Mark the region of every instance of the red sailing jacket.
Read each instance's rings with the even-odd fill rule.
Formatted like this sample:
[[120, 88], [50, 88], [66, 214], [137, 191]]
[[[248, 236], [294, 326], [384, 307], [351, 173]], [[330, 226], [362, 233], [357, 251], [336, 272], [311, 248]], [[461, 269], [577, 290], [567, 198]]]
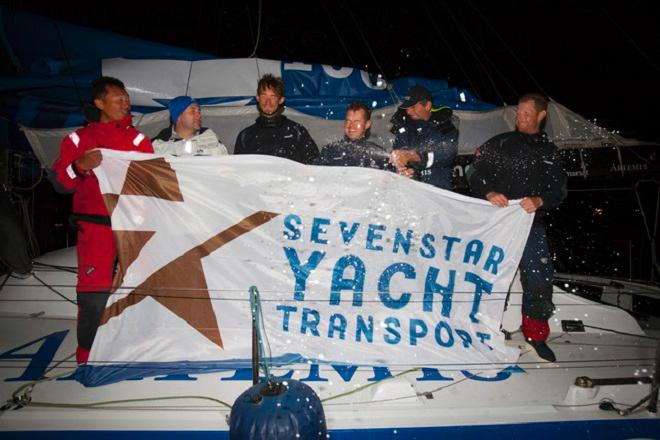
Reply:
[[130, 114], [120, 120], [108, 122], [90, 122], [88, 126], [79, 129], [64, 138], [60, 146], [60, 155], [53, 165], [54, 170], [50, 177], [57, 191], [65, 193], [75, 192], [73, 200], [73, 212], [77, 214], [87, 214], [107, 216], [108, 212], [102, 199], [97, 178], [92, 170], [87, 173], [83, 173], [75, 168], [74, 161], [82, 156], [86, 151], [98, 148], [104, 148], [122, 151], [135, 151], [149, 153], [153, 153], [153, 148], [149, 138], [132, 126], [132, 118]]

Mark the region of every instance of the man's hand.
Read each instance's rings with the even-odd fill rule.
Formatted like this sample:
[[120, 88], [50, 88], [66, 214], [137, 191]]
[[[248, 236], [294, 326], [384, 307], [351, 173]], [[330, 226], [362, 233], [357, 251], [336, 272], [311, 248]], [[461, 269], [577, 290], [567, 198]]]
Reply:
[[75, 163], [77, 169], [82, 172], [86, 172], [91, 170], [99, 166], [102, 160], [102, 154], [100, 150], [97, 149], [93, 150], [89, 150], [84, 153], [83, 156], [76, 160]]
[[396, 149], [391, 152], [389, 162], [396, 168], [396, 172], [401, 175], [408, 177], [412, 177], [415, 173], [414, 169], [407, 167], [408, 162], [419, 162], [421, 159], [419, 155], [416, 151], [412, 150], [404, 149]]
[[500, 207], [504, 207], [508, 206], [508, 198], [504, 195], [498, 192], [492, 191], [486, 194], [486, 198], [489, 202], [495, 206]]
[[543, 205], [543, 199], [540, 197], [534, 196], [536, 197], [526, 197], [521, 200], [520, 204], [523, 209], [528, 213], [533, 213], [539, 208]]

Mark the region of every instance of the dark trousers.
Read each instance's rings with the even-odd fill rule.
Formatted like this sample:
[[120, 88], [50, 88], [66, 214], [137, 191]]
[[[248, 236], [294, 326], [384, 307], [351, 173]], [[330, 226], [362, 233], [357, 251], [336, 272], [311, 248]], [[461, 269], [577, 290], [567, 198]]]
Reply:
[[111, 290], [114, 265], [116, 254], [111, 227], [103, 225], [81, 221], [77, 223], [79, 227], [77, 248], [78, 266], [78, 281], [77, 285], [78, 317], [77, 331], [78, 345], [86, 350], [90, 350], [108, 298]]
[[545, 228], [544, 224], [533, 224], [519, 265], [523, 291], [522, 314], [539, 321], [546, 321], [551, 317], [555, 307], [552, 302], [553, 280], [554, 271], [546, 239]]

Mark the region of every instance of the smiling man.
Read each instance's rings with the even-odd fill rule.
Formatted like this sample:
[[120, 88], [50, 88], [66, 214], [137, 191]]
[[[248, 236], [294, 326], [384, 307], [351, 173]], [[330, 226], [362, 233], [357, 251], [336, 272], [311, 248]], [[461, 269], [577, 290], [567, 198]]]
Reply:
[[113, 77], [102, 77], [91, 85], [94, 107], [93, 118], [86, 125], [65, 137], [60, 146], [60, 155], [54, 163], [49, 177], [57, 191], [63, 193], [73, 193], [73, 212], [70, 219], [78, 226], [77, 241], [78, 275], [76, 291], [79, 311], [77, 329], [78, 345], [76, 357], [79, 364], [86, 362], [108, 297], [111, 289], [116, 252], [110, 225], [110, 218], [101, 194], [98, 181], [93, 171], [103, 160], [100, 148], [150, 153], [154, 151], [149, 139], [132, 126], [131, 106], [129, 97], [122, 82]]
[[227, 154], [226, 147], [222, 144], [213, 130], [202, 126], [202, 111], [197, 101], [189, 96], [178, 96], [170, 101], [168, 105], [170, 116], [171, 126], [164, 129], [153, 139], [153, 145], [156, 152], [163, 154], [170, 154], [178, 156], [215, 156]]
[[567, 177], [556, 147], [542, 130], [542, 125], [547, 115], [548, 99], [542, 95], [531, 93], [520, 97], [516, 114], [516, 130], [495, 136], [477, 149], [474, 161], [468, 173], [468, 180], [472, 191], [475, 195], [486, 199], [499, 208], [507, 206], [510, 199], [521, 199], [520, 205], [527, 213], [536, 214], [519, 266], [521, 282], [523, 287], [522, 314], [522, 330], [528, 342], [541, 358], [554, 362], [557, 357], [546, 343], [549, 333], [548, 319], [552, 316], [554, 309], [552, 298], [554, 271], [547, 243], [543, 217], [544, 211], [557, 207], [565, 197]]
[[384, 169], [387, 165], [389, 155], [384, 148], [377, 144], [368, 140], [371, 123], [370, 117], [371, 113], [368, 107], [361, 102], [357, 101], [350, 104], [347, 108], [344, 123], [344, 138], [336, 142], [330, 143], [323, 148], [318, 161], [318, 165], [341, 166], [370, 167], [380, 169]]
[[283, 80], [270, 74], [266, 74], [258, 82], [256, 102], [260, 114], [255, 123], [240, 132], [235, 143], [234, 154], [256, 154], [276, 156], [293, 160], [305, 164], [312, 164], [319, 155], [318, 147], [307, 131], [302, 125], [290, 120], [282, 114], [284, 110], [284, 84]]

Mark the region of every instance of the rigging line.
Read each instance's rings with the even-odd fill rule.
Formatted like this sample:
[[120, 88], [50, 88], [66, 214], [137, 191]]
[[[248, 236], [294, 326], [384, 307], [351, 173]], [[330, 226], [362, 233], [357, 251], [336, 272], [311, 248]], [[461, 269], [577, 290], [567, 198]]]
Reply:
[[129, 399], [116, 400], [95, 402], [82, 404], [30, 401], [24, 406], [43, 407], [75, 408], [82, 409], [106, 409], [113, 410], [122, 409], [112, 405], [116, 405], [126, 403], [143, 402], [190, 399], [205, 400], [214, 402], [231, 409], [233, 406], [223, 401], [212, 397], [197, 395], [184, 395], [182, 396], [171, 396], [153, 397]]
[[[647, 236], [651, 249], [652, 268], [660, 274], [660, 266], [656, 259], [656, 248], [655, 244], [658, 227], [658, 222], [660, 215], [660, 182], [654, 178], [649, 180], [640, 180], [635, 183], [634, 190], [638, 205], [644, 224]], [[654, 226], [653, 231], [651, 231], [640, 195], [639, 190], [640, 183], [645, 183], [643, 182], [656, 183], [656, 191], [657, 197], [656, 202]], [[651, 281], [655, 281], [654, 272], [652, 272]]]
[[79, 88], [75, 79], [69, 57], [67, 53], [63, 38], [60, 29], [59, 24], [56, 20], [52, 20], [54, 24], [62, 50], [62, 52], [66, 61], [69, 72], [74, 88], [76, 92], [76, 95], [81, 106], [84, 104]]
[[415, 371], [419, 371], [419, 368], [411, 368], [413, 369], [408, 369], [401, 372], [392, 376], [383, 378], [383, 379], [375, 381], [349, 391], [335, 395], [331, 396], [321, 400], [322, 403], [342, 397], [353, 394], [373, 386], [387, 380], [393, 379], [409, 373]]
[[[198, 49], [198, 41], [200, 30], [202, 17], [203, 13], [203, 9], [204, 1], [200, 1], [200, 5], [198, 13], [196, 29], [193, 46], [195, 51], [199, 50]], [[189, 62], [189, 70], [187, 79], [186, 83], [186, 87], [184, 95], [188, 95], [190, 85], [193, 63], [195, 62], [191, 59]]]
[[35, 234], [35, 230], [33, 226], [34, 222], [35, 205], [35, 199], [34, 194], [29, 201], [33, 202], [31, 211], [28, 206], [28, 202], [25, 197], [13, 191], [13, 194], [18, 197], [20, 202], [19, 206], [22, 214], [22, 218], [27, 238], [27, 249], [29, 257], [33, 259], [41, 254]]
[[193, 60], [189, 61], [189, 70], [187, 79], [186, 84], [186, 89], [184, 95], [188, 95], [189, 86], [190, 86], [191, 75], [193, 64]]
[[592, 328], [594, 329], [606, 331], [618, 334], [628, 336], [632, 336], [638, 338], [653, 340], [657, 341], [660, 340], [660, 338], [643, 335], [634, 334], [615, 330], [613, 329], [594, 326], [584, 324], [584, 328]]
[[350, 5], [348, 7], [342, 0], [341, 4], [344, 9], [348, 11], [348, 13], [356, 28], [368, 51], [376, 66], [379, 71], [385, 79], [385, 74], [376, 57], [369, 43], [361, 29], [360, 25], [351, 10]]
[[631, 407], [633, 404], [622, 403], [620, 402], [616, 402], [611, 399], [607, 398], [603, 398], [598, 402], [586, 404], [553, 404], [552, 407], [563, 408], [571, 408], [586, 407], [600, 405], [604, 403], [609, 403], [614, 405], [618, 405]]
[[468, 82], [473, 93], [478, 97], [477, 87], [464, 67], [452, 46], [447, 39], [434, 19], [432, 14], [427, 5], [426, 2], [422, 2], [426, 14], [429, 19], [435, 30], [440, 36], [451, 55], [461, 71]]
[[387, 80], [387, 77], [369, 43], [351, 9], [349, 4], [348, 7], [342, 0], [341, 4], [343, 8], [347, 10], [349, 15], [358, 31], [358, 32], [375, 64], [382, 78], [388, 86], [387, 89], [391, 96], [395, 101], [395, 102], [399, 102], [400, 100], [398, 96]]
[[[536, 366], [541, 370], [563, 369], [600, 368], [609, 368], [613, 363], [618, 365], [624, 362], [634, 362], [636, 364], [624, 365], [629, 367], [650, 366], [654, 365], [655, 357], [623, 358], [613, 357], [612, 358], [590, 359], [560, 360], [550, 363], [544, 361], [530, 360], [514, 362], [460, 362], [386, 363], [386, 368], [393, 370], [406, 367], [406, 371], [418, 368], [452, 368], [452, 371], [470, 370], [487, 371], [494, 371], [504, 367], [519, 366], [523, 367]], [[145, 362], [151, 362], [147, 359], [142, 361], [110, 360], [96, 359], [88, 362], [96, 366], [101, 366], [121, 363], [121, 368], [127, 370], [135, 369], [143, 371]], [[212, 365], [196, 365], [192, 371], [208, 371], [221, 373], [225, 369], [239, 369], [244, 367], [240, 360], [233, 364], [212, 363], [214, 361], [203, 361]], [[36, 367], [45, 368], [48, 364], [42, 364], [37, 360], [23, 359], [0, 359], [0, 368], [18, 368], [17, 365], [30, 365]], [[319, 361], [316, 359], [301, 358], [301, 360], [284, 364], [275, 362], [270, 364], [273, 371], [281, 371], [290, 370], [292, 366], [301, 365], [308, 365], [308, 361]], [[554, 336], [550, 341], [555, 348], [568, 346], [559, 339], [572, 334]], [[322, 360], [318, 367], [323, 371], [331, 371], [335, 369], [326, 368], [327, 363], [335, 362], [339, 365], [346, 365], [347, 361], [334, 361]], [[181, 367], [168, 364], [158, 366], [158, 371], [180, 371]], [[521, 357], [528, 353], [534, 353], [533, 347], [525, 345]], [[368, 370], [378, 365], [360, 365], [348, 364], [353, 367], [362, 367]], [[630, 345], [629, 348], [649, 348], [649, 346]], [[222, 365], [223, 370], [218, 370], [218, 365]], [[513, 341], [518, 345], [521, 341]], [[572, 347], [578, 344], [571, 344]]]
[[73, 266], [53, 265], [55, 264], [44, 263], [36, 260], [32, 262], [34, 266], [43, 266], [47, 268], [52, 268], [54, 269], [72, 273], [77, 273], [77, 267]]
[[606, 10], [605, 8], [601, 8], [602, 13], [606, 16], [619, 31], [627, 38], [630, 43], [649, 64], [658, 72], [660, 72], [660, 68], [649, 56], [621, 26], [614, 19]]
[[501, 79], [508, 88], [513, 92], [514, 96], [519, 96], [518, 90], [509, 82], [507, 78], [497, 66], [497, 64], [489, 57], [487, 53], [477, 42], [473, 40], [473, 43], [488, 64]]
[[504, 106], [507, 106], [503, 96], [500, 92], [498, 88], [488, 70], [477, 55], [474, 49], [472, 40], [470, 39], [465, 30], [453, 13], [450, 8], [446, 3], [442, 2], [442, 4], [454, 23], [457, 29], [466, 43], [476, 63], [481, 69], [485, 74], [491, 84], [492, 88], [499, 98]]
[[[163, 298], [172, 300], [177, 299], [192, 301], [198, 300], [214, 302], [249, 302], [249, 299], [241, 297], [214, 297], [200, 296], [156, 294], [142, 294], [132, 293], [136, 297], [148, 297], [154, 299]], [[44, 299], [37, 297], [28, 297], [26, 298], [16, 298], [8, 299], [0, 298], [0, 303], [52, 303], [72, 300], [55, 298], [49, 299]], [[597, 307], [608, 306], [616, 308], [613, 304], [605, 303], [589, 304], [559, 303], [555, 302], [554, 305], [562, 307]], [[296, 299], [280, 298], [274, 298], [270, 299], [261, 299], [261, 302], [266, 303], [298, 304], [300, 301]], [[328, 299], [305, 299], [305, 302], [310, 304], [327, 303]], [[487, 299], [481, 298], [480, 303], [491, 302], [504, 302], [505, 298], [499, 299]], [[454, 300], [452, 304], [473, 304], [474, 300]], [[362, 303], [367, 305], [383, 303], [381, 300], [364, 300], [363, 298]], [[411, 300], [406, 304], [423, 304], [424, 300]], [[634, 312], [643, 317], [651, 317], [650, 312], [646, 313], [642, 312]], [[16, 287], [23, 285], [11, 284], [6, 284], [5, 287]], [[441, 300], [437, 300], [433, 303], [440, 306]], [[345, 302], [350, 303], [351, 299], [344, 299]], [[222, 290], [215, 290], [221, 293]], [[29, 287], [35, 287], [34, 284]]]
[[8, 280], [11, 276], [11, 272], [12, 274], [11, 270], [6, 276], [3, 281], [0, 285], [0, 290], [1, 292], [3, 288], [6, 284]]
[[44, 375], [49, 373], [53, 371], [54, 369], [59, 368], [60, 365], [68, 362], [72, 362], [74, 361], [70, 361], [75, 357], [76, 353], [74, 352], [67, 357], [61, 360], [51, 367], [48, 367], [44, 373]]
[[258, 47], [260, 40], [261, 27], [262, 13], [262, 0], [259, 0], [258, 5], [258, 13], [257, 18], [258, 16], [257, 25], [257, 34], [254, 48], [252, 52], [249, 56], [248, 58], [251, 58], [256, 57]]
[[195, 28], [194, 42], [193, 46], [195, 51], [198, 51], [198, 44], [203, 14], [204, 6], [204, 0], [199, 1], [199, 7], [198, 11], [197, 22]]
[[[193, 287], [189, 288], [181, 287], [147, 287], [138, 289], [125, 286], [121, 286], [117, 289], [130, 290], [130, 292], [118, 292], [123, 295], [131, 292], [134, 296], [141, 296], [157, 298], [184, 299], [192, 300], [199, 299], [203, 300], [250, 301], [246, 298], [241, 296], [236, 297], [210, 298], [203, 293], [231, 293], [242, 292], [242, 289], [227, 289], [221, 288], [213, 289]], [[591, 307], [612, 306], [612, 304], [600, 301], [593, 304], [555, 302], [555, 306], [578, 307]], [[41, 300], [37, 298], [24, 297], [19, 299], [0, 299], [0, 302], [19, 302], [42, 301], [50, 302], [57, 301], [57, 299]], [[2, 285], [8, 287], [20, 287], [25, 288], [41, 286], [45, 284], [41, 280], [39, 284], [6, 283]], [[261, 302], [300, 302], [296, 298], [262, 298]], [[505, 302], [506, 298], [486, 298], [479, 299], [480, 303], [489, 302]], [[328, 302], [329, 298], [305, 298], [305, 301], [311, 303]], [[430, 301], [422, 299], [409, 299], [405, 304], [422, 304]], [[76, 285], [50, 285], [45, 286], [51, 288], [75, 288]], [[361, 303], [382, 303], [381, 299], [361, 299]], [[475, 299], [459, 300], [454, 299], [451, 303], [473, 303]], [[264, 290], [264, 292], [289, 295], [291, 291], [274, 291]], [[633, 296], [637, 293], [619, 292], [619, 296]], [[453, 294], [459, 294], [474, 295], [474, 292], [453, 292]], [[515, 295], [524, 295], [524, 292], [511, 292]], [[433, 303], [439, 303], [443, 300], [434, 299]], [[161, 290], [166, 292], [162, 294], [153, 292]], [[641, 315], [649, 315], [650, 311], [645, 313], [640, 311]], [[193, 295], [192, 292], [199, 292], [203, 295]], [[407, 293], [424, 293], [420, 291], [413, 291]], [[21, 277], [13, 276], [10, 278], [26, 279]], [[102, 291], [105, 286], [96, 286]], [[582, 297], [575, 292], [569, 294]], [[172, 293], [182, 291], [178, 296]], [[344, 301], [350, 302], [350, 298], [344, 298]], [[365, 292], [369, 295], [373, 292]], [[147, 291], [144, 294], [141, 290]]]
[[[607, 359], [608, 364], [594, 365], [564, 365], [560, 362], [548, 363], [544, 361], [517, 363], [516, 365], [524, 369], [525, 373], [537, 375], [545, 375], [557, 370], [578, 372], [593, 371], [600, 369], [624, 368], [629, 371], [655, 367], [655, 362], [629, 364], [621, 365], [617, 359]], [[464, 371], [474, 375], [487, 374], [495, 374], [502, 369], [490, 367], [468, 367], [460, 369], [448, 369], [452, 364], [443, 369], [443, 365], [427, 364], [417, 364], [419, 365], [391, 366], [384, 367], [391, 373], [399, 374], [403, 372], [409, 372], [411, 368], [402, 369], [402, 367], [412, 367], [416, 370], [429, 369], [439, 370], [455, 378]], [[120, 363], [121, 370], [128, 372], [135, 369], [140, 378], [144, 370], [144, 366], [128, 366], [122, 361], [103, 363], [98, 367], [108, 366], [114, 368]], [[223, 371], [211, 368], [206, 371], [200, 368], [194, 371], [189, 371], [186, 373], [192, 375], [207, 374], [217, 374], [233, 370], [239, 370], [246, 367], [225, 366]], [[301, 370], [301, 366], [308, 366], [309, 364], [297, 363], [287, 367], [276, 367], [271, 370], [285, 375], [296, 367], [298, 372], [303, 372], [308, 370]], [[26, 364], [0, 365], [0, 371], [22, 369], [29, 367], [40, 368], [46, 367], [38, 364]], [[177, 374], [181, 373], [182, 369], [159, 367], [153, 376]], [[65, 375], [71, 376], [77, 367], [76, 361], [69, 361], [70, 365], [57, 367], [58, 371], [66, 368]], [[319, 366], [319, 374], [335, 374], [337, 369], [323, 368], [320, 364], [312, 363]], [[359, 373], [373, 375], [372, 371], [363, 368]], [[275, 376], [275, 380], [284, 378], [284, 376]], [[92, 362], [97, 367], [97, 361]], [[512, 364], [501, 364], [508, 366]], [[641, 378], [650, 376], [639, 376]]]
[[252, 24], [251, 15], [251, 14], [249, 6], [249, 1], [245, 1], [245, 6], [247, 13], [248, 20], [248, 25], [252, 42], [254, 45], [256, 41]]
[[516, 62], [518, 63], [531, 79], [540, 92], [547, 96], [547, 94], [539, 82], [536, 78], [508, 44], [486, 17], [485, 17], [477, 7], [472, 4], [471, 0], [467, 0], [468, 5], [473, 9], [486, 24], [489, 28], [502, 43], [509, 52]]
[[352, 66], [358, 67], [354, 60], [351, 56], [349, 51], [334, 21], [330, 12], [327, 7], [326, 0], [321, 0], [321, 4], [336, 35], [342, 47]]
[[52, 287], [39, 278], [36, 274], [37, 273], [32, 273], [32, 276], [42, 284], [42, 285], [50, 290], [68, 302], [77, 306], [77, 302], [72, 300], [68, 298], [64, 295], [56, 290]]
[[11, 189], [13, 192], [14, 190], [21, 191], [31, 191], [33, 190], [42, 182], [44, 174], [44, 168], [41, 168], [41, 172], [38, 179], [35, 183], [28, 187], [12, 186]]

